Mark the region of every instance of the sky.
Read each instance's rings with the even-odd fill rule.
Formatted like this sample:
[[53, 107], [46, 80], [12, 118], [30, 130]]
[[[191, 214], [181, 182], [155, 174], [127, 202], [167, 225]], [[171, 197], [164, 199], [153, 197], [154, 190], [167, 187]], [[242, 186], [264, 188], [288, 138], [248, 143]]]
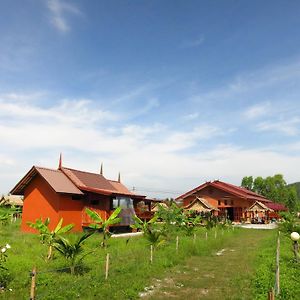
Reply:
[[0, 0], [0, 194], [9, 192], [33, 165], [57, 169], [60, 152], [63, 156], [63, 166], [98, 173], [102, 162], [105, 178], [116, 180], [120, 171], [123, 184], [141, 194], [158, 198], [175, 197], [207, 181], [219, 179], [239, 186], [244, 176], [271, 176], [278, 173], [283, 174], [288, 183], [300, 181], [300, 1], [192, 0], [106, 0]]

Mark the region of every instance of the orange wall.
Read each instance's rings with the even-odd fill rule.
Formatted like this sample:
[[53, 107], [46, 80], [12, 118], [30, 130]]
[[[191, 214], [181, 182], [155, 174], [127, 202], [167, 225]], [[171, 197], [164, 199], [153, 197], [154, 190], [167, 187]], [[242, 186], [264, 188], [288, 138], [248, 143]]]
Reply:
[[58, 223], [59, 219], [58, 213], [59, 203], [59, 196], [40, 175], [37, 175], [25, 189], [24, 198], [24, 202], [22, 218], [21, 230], [25, 232], [37, 232], [33, 229], [27, 225], [27, 221], [34, 222], [39, 218], [42, 218], [44, 221], [48, 216], [50, 219], [50, 228], [52, 229]]
[[59, 219], [63, 217], [63, 226], [71, 223], [75, 225], [73, 229], [73, 231], [82, 231], [82, 211], [84, 206], [82, 200], [72, 200], [72, 197], [69, 195], [60, 195], [59, 202]]
[[[100, 215], [103, 220], [105, 220], [109, 217], [111, 213], [110, 208], [110, 197], [105, 195], [101, 195], [89, 192], [86, 196], [86, 198], [84, 202], [84, 206], [82, 216], [82, 221], [84, 226], [88, 226], [91, 223], [93, 223], [93, 221], [84, 211], [85, 207], [95, 211]], [[91, 201], [95, 201], [96, 200], [100, 202], [96, 205], [91, 204]]]

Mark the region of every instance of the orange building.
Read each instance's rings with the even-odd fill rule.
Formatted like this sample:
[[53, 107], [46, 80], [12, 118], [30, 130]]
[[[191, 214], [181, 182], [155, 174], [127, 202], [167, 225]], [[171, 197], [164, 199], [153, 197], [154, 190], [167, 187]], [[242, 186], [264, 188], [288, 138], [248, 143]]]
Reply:
[[[146, 200], [144, 195], [137, 195], [131, 192], [122, 184], [119, 176], [118, 181], [110, 180], [104, 178], [101, 165], [100, 175], [93, 173], [62, 167], [60, 158], [59, 169], [52, 169], [33, 166], [29, 171], [17, 184], [12, 190], [10, 194], [17, 195], [24, 195], [24, 201], [21, 230], [27, 232], [34, 232], [34, 230], [27, 225], [27, 221], [34, 222], [39, 218], [45, 219], [49, 216], [51, 230], [63, 217], [64, 225], [74, 223], [74, 231], [82, 231], [84, 227], [88, 226], [92, 221], [85, 212], [85, 208], [89, 208], [99, 213], [103, 219], [107, 219], [115, 208], [119, 206], [123, 208], [120, 214], [122, 220], [119, 226], [129, 226], [132, 221], [132, 215], [139, 212], [139, 203], [150, 210], [151, 204], [151, 200]], [[151, 218], [151, 212], [147, 212], [144, 208], [142, 212], [142, 218]]]
[[[267, 218], [272, 210], [267, 208], [273, 204], [273, 202], [264, 197], [245, 188], [240, 187], [217, 180], [211, 182], [207, 182], [176, 198], [176, 201], [181, 202], [184, 207], [188, 207], [196, 198], [204, 198], [215, 210], [214, 214], [220, 216], [225, 216], [231, 220], [236, 222], [245, 221], [251, 221], [255, 218]], [[262, 203], [266, 210], [262, 215], [262, 211], [249, 211], [249, 208], [253, 206], [256, 203]]]

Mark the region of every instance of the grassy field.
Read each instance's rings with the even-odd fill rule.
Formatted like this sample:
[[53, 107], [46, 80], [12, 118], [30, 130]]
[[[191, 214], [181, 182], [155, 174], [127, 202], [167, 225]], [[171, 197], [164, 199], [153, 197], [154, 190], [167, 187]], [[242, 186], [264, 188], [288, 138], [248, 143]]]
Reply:
[[[168, 298], [179, 299], [255, 299], [255, 290], [253, 290], [252, 282], [255, 275], [255, 266], [254, 262], [258, 254], [265, 245], [266, 241], [271, 241], [274, 243], [276, 232], [267, 230], [241, 230], [239, 233], [226, 240], [221, 249], [217, 252], [213, 251], [207, 255], [194, 256], [188, 259], [183, 266], [177, 266], [167, 279], [162, 282], [147, 299], [164, 299]], [[262, 291], [265, 300], [266, 298], [266, 292]]]
[[[44, 258], [47, 253], [47, 247], [41, 244], [37, 235], [24, 234], [19, 231], [18, 223], [0, 228], [0, 245], [7, 243], [12, 245], [6, 265], [10, 272], [13, 279], [8, 287], [12, 290], [0, 293], [0, 299], [28, 299], [30, 286], [30, 272], [35, 264], [38, 270], [37, 281], [37, 299], [138, 299], [140, 293], [144, 291], [144, 298], [159, 299], [168, 299], [168, 295], [163, 292], [171, 293], [175, 290], [179, 300], [188, 297], [195, 299], [205, 296], [209, 299], [218, 299], [221, 294], [223, 299], [252, 299], [258, 295], [262, 295], [264, 300], [269, 287], [265, 281], [255, 281], [256, 267], [263, 268], [266, 256], [260, 254], [270, 248], [269, 259], [274, 260], [274, 252], [272, 247], [276, 244], [276, 231], [234, 230], [225, 230], [222, 235], [220, 230], [215, 240], [214, 231], [209, 231], [207, 241], [205, 237], [205, 229], [198, 229], [195, 244], [192, 237], [187, 237], [179, 233], [179, 249], [176, 253], [176, 235], [170, 241], [154, 252], [153, 263], [150, 263], [150, 247], [142, 237], [110, 239], [109, 246], [106, 250], [99, 247], [100, 241], [100, 235], [95, 235], [87, 240], [84, 247], [86, 252], [91, 252], [85, 259], [83, 264], [78, 269], [78, 274], [74, 276], [70, 274], [65, 262], [57, 253], [52, 261], [46, 262]], [[105, 256], [108, 251], [111, 256], [109, 278], [105, 281]], [[164, 283], [170, 281], [169, 285], [158, 284], [159, 288], [155, 287], [159, 282]], [[149, 292], [145, 292], [145, 287], [152, 286]], [[270, 278], [274, 275], [273, 270], [269, 270]], [[221, 255], [216, 255], [222, 248]]]

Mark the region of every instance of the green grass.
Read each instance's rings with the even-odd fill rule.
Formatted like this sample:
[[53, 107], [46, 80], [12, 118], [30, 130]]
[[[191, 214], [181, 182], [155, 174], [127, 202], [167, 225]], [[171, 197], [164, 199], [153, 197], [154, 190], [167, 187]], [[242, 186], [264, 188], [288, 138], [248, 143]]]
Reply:
[[[288, 235], [281, 234], [280, 239], [280, 293], [276, 299], [300, 299], [300, 287], [299, 283], [300, 273], [300, 262], [296, 263], [294, 259], [294, 255], [292, 249], [292, 242]], [[260, 254], [256, 262], [258, 267], [256, 273], [254, 290], [256, 297], [255, 299], [265, 299], [263, 292], [267, 290], [267, 291], [274, 287], [275, 281], [275, 268], [276, 242], [272, 240], [267, 241], [263, 251]]]
[[[223, 236], [219, 230], [217, 239], [214, 238], [214, 233], [210, 231], [208, 240], [205, 240], [205, 230], [201, 228], [197, 232], [197, 238], [194, 245], [192, 237], [187, 237], [179, 232], [179, 249], [177, 254], [175, 247], [176, 234], [172, 240], [160, 248], [154, 251], [153, 264], [150, 263], [150, 247], [142, 237], [113, 239], [109, 239], [109, 246], [106, 250], [99, 247], [101, 239], [99, 235], [94, 235], [85, 242], [85, 251], [92, 253], [86, 257], [76, 276], [72, 276], [66, 268], [66, 264], [62, 257], [56, 252], [53, 261], [47, 262], [43, 259], [47, 253], [47, 247], [41, 244], [37, 235], [20, 233], [18, 224], [0, 227], [0, 245], [7, 243], [12, 245], [6, 265], [10, 272], [13, 279], [7, 288], [13, 289], [0, 293], [0, 299], [28, 299], [30, 286], [30, 272], [35, 265], [38, 271], [37, 280], [37, 299], [137, 299], [139, 292], [143, 291], [146, 286], [152, 285], [154, 279], [162, 281], [179, 271], [179, 275], [191, 268], [198, 269], [185, 284], [185, 288], [179, 290], [194, 291], [199, 283], [196, 279], [200, 271], [208, 273], [212, 270], [216, 276], [222, 275], [218, 282], [218, 286], [224, 286], [217, 292], [227, 293], [234, 296], [226, 299], [252, 299], [248, 297], [239, 298], [241, 289], [246, 295], [252, 295], [249, 279], [251, 274], [255, 271], [252, 263], [262, 249], [258, 246], [265, 240], [274, 240], [274, 233], [264, 231], [242, 230], [225, 230]], [[109, 278], [105, 281], [105, 256], [108, 251], [111, 257], [110, 264]], [[236, 247], [236, 252], [229, 252], [219, 257], [212, 254], [225, 247]], [[212, 278], [207, 277], [205, 282], [213, 282]], [[246, 241], [250, 246], [245, 248]], [[268, 289], [261, 294], [266, 295]], [[244, 271], [250, 269], [249, 273]]]
[[[205, 255], [193, 256], [185, 261], [185, 266], [176, 266], [156, 291], [145, 299], [154, 299], [156, 300], [169, 298], [176, 299], [245, 299], [254, 300], [252, 284], [255, 271], [255, 266], [254, 261], [264, 245], [266, 240], [274, 240], [276, 232], [265, 230], [254, 230], [245, 229], [240, 231], [222, 243], [222, 247], [217, 250], [225, 249], [221, 256], [216, 255], [216, 251], [211, 249]], [[265, 300], [267, 291], [263, 291]]]

